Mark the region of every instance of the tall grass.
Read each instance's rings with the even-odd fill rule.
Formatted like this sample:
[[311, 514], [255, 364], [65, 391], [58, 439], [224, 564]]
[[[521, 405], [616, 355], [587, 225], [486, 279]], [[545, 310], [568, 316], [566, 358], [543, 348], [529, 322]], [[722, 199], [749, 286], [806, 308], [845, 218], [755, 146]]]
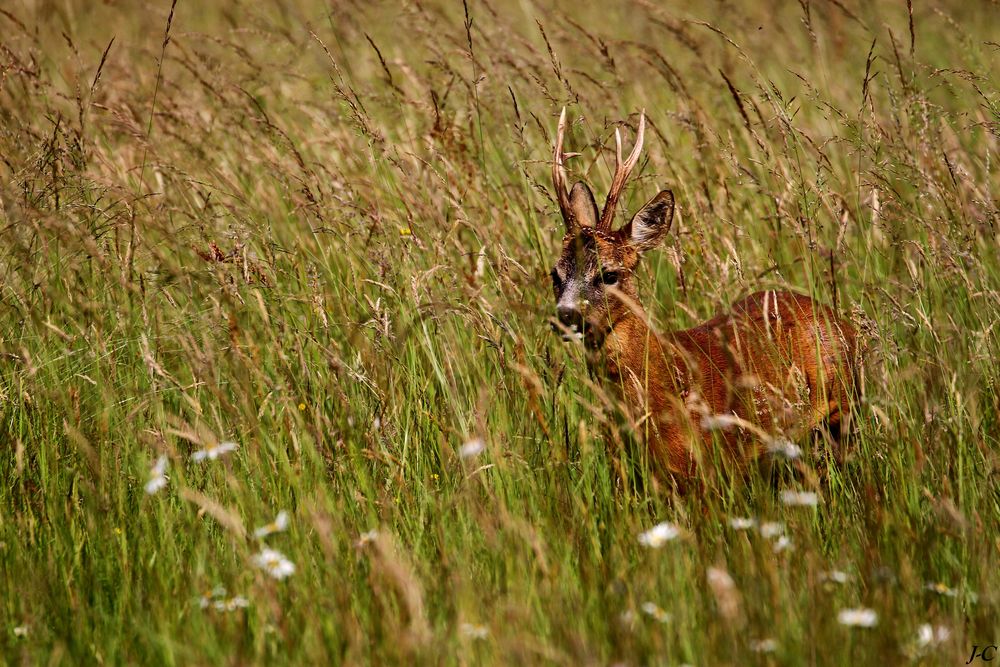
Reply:
[[[0, 11], [0, 649], [4, 662], [28, 664], [388, 663], [737, 664], [965, 663], [973, 644], [995, 644], [997, 631], [1000, 278], [996, 6], [988, 3], [751, 2], [667, 6], [639, 0], [613, 8], [549, 2], [276, 3], [177, 3], [115, 3], [16, 1]], [[676, 498], [642, 471], [642, 457], [611, 400], [586, 372], [580, 347], [562, 344], [547, 329], [553, 300], [547, 278], [562, 229], [547, 177], [555, 115], [569, 106], [574, 175], [603, 191], [609, 180], [613, 128], [647, 110], [647, 149], [624, 203], [630, 211], [661, 187], [672, 187], [680, 207], [668, 246], [645, 259], [643, 300], [662, 329], [690, 327], [752, 289], [783, 286], [812, 294], [862, 325], [868, 343], [867, 394], [851, 455], [822, 477], [735, 475], [708, 478], [703, 492]], [[280, 582], [252, 564], [262, 542], [288, 556], [297, 571]], [[659, 550], [642, 546], [636, 536], [662, 520], [679, 525], [682, 535]], [[219, 586], [248, 600], [246, 609], [202, 609], [202, 595]], [[729, 527], [733, 516], [783, 523], [786, 540]], [[839, 624], [839, 612], [863, 606], [878, 613], [874, 629]], [[146, 495], [150, 469], [161, 454], [169, 459], [167, 487]], [[785, 507], [781, 489], [818, 491], [817, 507]], [[191, 452], [224, 440], [239, 444], [235, 452], [197, 463]], [[285, 508], [290, 528], [259, 541], [252, 533]], [[948, 628], [944, 641], [918, 642], [922, 624]], [[806, 441], [806, 464], [821, 465], [822, 448]], [[461, 446], [477, 438], [485, 451], [463, 458]]]

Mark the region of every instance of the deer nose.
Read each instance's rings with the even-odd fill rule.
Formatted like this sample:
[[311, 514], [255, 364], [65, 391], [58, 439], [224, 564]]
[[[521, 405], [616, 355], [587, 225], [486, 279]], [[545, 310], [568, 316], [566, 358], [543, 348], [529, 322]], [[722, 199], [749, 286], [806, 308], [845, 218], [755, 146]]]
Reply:
[[577, 307], [566, 305], [559, 305], [557, 308], [557, 316], [559, 320], [564, 326], [577, 331], [582, 328], [582, 315]]

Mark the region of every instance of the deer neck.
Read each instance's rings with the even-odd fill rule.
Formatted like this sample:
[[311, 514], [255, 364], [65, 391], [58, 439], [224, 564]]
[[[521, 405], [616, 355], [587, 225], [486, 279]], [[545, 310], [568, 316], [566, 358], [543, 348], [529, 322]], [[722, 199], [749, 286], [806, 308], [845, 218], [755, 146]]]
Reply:
[[664, 379], [673, 375], [668, 368], [660, 339], [648, 325], [646, 313], [630, 311], [615, 322], [591, 362], [604, 372], [606, 379], [618, 389], [627, 403], [644, 411], [659, 411], [664, 406], [658, 405], [665, 398], [662, 388]]

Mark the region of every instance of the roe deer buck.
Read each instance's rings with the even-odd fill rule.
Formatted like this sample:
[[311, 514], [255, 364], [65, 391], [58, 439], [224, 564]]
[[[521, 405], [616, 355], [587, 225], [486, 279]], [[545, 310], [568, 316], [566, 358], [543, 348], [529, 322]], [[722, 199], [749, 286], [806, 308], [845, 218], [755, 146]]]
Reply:
[[640, 115], [636, 143], [629, 157], [622, 161], [621, 136], [616, 129], [616, 170], [601, 214], [589, 187], [580, 181], [567, 191], [562, 146], [566, 128], [565, 107], [558, 122], [551, 175], [566, 229], [560, 259], [551, 273], [557, 304], [557, 320], [552, 323], [565, 339], [581, 338], [589, 352], [587, 363], [615, 386], [627, 412], [643, 433], [652, 461], [681, 479], [691, 476], [704, 449], [712, 444], [712, 427], [721, 427], [721, 440], [729, 456], [744, 461], [759, 453], [772, 434], [801, 433], [826, 424], [835, 439], [849, 417], [856, 386], [855, 360], [856, 335], [853, 326], [807, 296], [785, 291], [760, 291], [736, 303], [729, 310], [689, 330], [654, 334], [637, 299], [634, 274], [641, 254], [656, 247], [666, 235], [673, 219], [674, 197], [669, 189], [659, 192], [616, 232], [612, 228], [617, 203], [627, 179], [638, 161], [644, 137], [645, 114]]

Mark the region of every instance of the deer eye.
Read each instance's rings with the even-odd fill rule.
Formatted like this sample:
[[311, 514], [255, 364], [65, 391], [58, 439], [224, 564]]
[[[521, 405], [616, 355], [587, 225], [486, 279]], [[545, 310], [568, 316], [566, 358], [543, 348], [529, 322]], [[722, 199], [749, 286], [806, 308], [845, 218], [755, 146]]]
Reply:
[[614, 285], [618, 283], [619, 279], [619, 273], [615, 271], [606, 271], [601, 274], [599, 278], [605, 285]]

